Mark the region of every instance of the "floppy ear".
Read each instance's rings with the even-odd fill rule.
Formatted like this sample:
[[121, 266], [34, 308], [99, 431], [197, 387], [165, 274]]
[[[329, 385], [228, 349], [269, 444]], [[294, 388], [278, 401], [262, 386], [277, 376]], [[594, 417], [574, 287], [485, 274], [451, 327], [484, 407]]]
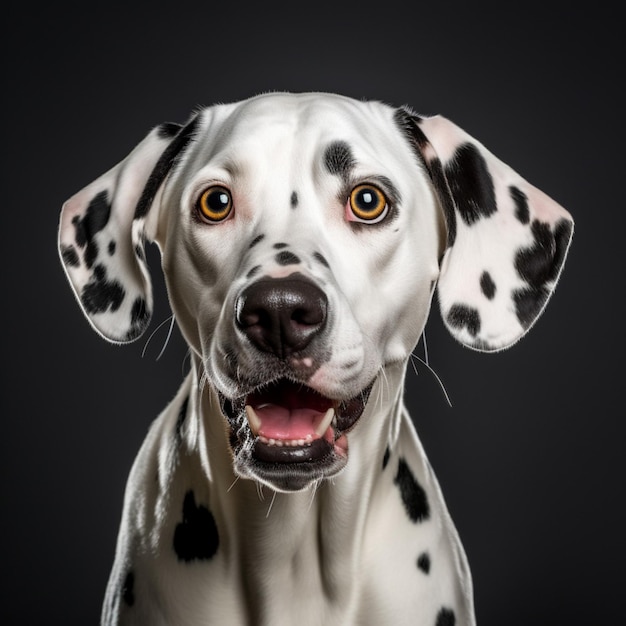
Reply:
[[145, 260], [146, 221], [154, 199], [163, 181], [193, 136], [198, 118], [193, 118], [185, 127], [175, 124], [165, 123], [152, 130], [124, 160], [69, 199], [62, 207], [58, 241], [61, 258], [68, 278], [81, 307], [94, 329], [106, 339], [115, 343], [126, 343], [137, 339], [146, 329], [152, 315], [152, 288]]
[[404, 108], [397, 113], [396, 120], [410, 139], [429, 173], [445, 216], [448, 235], [447, 246], [442, 258], [437, 289], [442, 317], [450, 333], [464, 345], [482, 351], [496, 351], [510, 346], [527, 332], [542, 312], [555, 287], [565, 260], [573, 232], [573, 220], [566, 210], [528, 182], [459, 127], [441, 116], [422, 118]]

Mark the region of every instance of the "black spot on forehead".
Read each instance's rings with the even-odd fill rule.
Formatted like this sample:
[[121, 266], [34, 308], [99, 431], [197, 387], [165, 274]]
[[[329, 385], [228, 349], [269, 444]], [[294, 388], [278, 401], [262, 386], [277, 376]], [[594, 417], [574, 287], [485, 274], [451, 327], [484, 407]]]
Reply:
[[293, 191], [290, 198], [290, 204], [292, 209], [293, 209], [297, 208], [299, 201], [298, 195], [296, 191]]
[[292, 253], [288, 251], [283, 251], [275, 255], [275, 260], [279, 265], [283, 265], [297, 264], [301, 262], [299, 257]]
[[287, 243], [279, 242], [280, 243], [275, 243], [273, 247], [275, 248], [273, 249], [282, 249], [288, 247], [288, 245]]
[[480, 330], [481, 324], [479, 312], [474, 308], [461, 304], [454, 304], [450, 309], [446, 318], [451, 327], [462, 329], [461, 328], [466, 327], [469, 333], [474, 337], [477, 335]]
[[109, 255], [111, 256], [115, 253], [116, 249], [116, 242], [112, 240], [109, 242], [108, 249]]
[[313, 256], [317, 261], [323, 265], [328, 268], [330, 267], [328, 262], [324, 256], [320, 253], [319, 252], [315, 252], [314, 251]]
[[260, 234], [257, 236], [250, 242], [249, 247], [250, 248], [254, 247], [255, 246], [266, 237], [265, 236], [264, 234]]
[[326, 148], [324, 155], [324, 162], [327, 169], [331, 174], [340, 176], [346, 179], [356, 164], [351, 149], [347, 143], [343, 141], [335, 141]]
[[412, 522], [417, 523], [429, 519], [430, 515], [430, 511], [426, 493], [416, 480], [410, 468], [404, 458], [400, 458], [397, 473], [394, 479], [394, 483], [398, 486], [400, 492], [401, 498], [408, 516]]

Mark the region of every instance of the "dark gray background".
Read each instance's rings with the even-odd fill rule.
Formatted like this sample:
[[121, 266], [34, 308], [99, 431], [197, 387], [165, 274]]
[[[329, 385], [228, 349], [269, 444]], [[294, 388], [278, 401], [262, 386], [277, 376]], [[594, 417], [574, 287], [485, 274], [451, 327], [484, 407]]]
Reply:
[[114, 347], [95, 335], [77, 307], [56, 255], [56, 228], [62, 202], [120, 160], [152, 126], [163, 121], [183, 122], [195, 106], [237, 100], [268, 90], [327, 91], [409, 105], [423, 114], [442, 113], [466, 129], [518, 172], [570, 210], [576, 221], [576, 234], [564, 274], [546, 312], [526, 338], [504, 354], [481, 355], [460, 347], [443, 329], [435, 307], [427, 331], [430, 359], [453, 401], [450, 409], [435, 378], [421, 365], [407, 379], [408, 403], [467, 551], [474, 576], [479, 625], [608, 624], [623, 619], [625, 498], [623, 385], [624, 315], [623, 96], [623, 49], [616, 16], [568, 4], [566, 11], [509, 2], [490, 10], [474, 3], [366, 4], [354, 9], [292, 2], [279, 11], [267, 4], [171, 3], [136, 9], [93, 3], [71, 8], [54, 3], [5, 10], [3, 44], [4, 67], [2, 305], [3, 352], [1, 445], [0, 621], [4, 624], [96, 624], [113, 553], [127, 472], [151, 421], [174, 394], [182, 378], [185, 349], [177, 334], [160, 360], [155, 361], [166, 334], [161, 329], [141, 356], [148, 334], [170, 314], [161, 287], [150, 332], [131, 347]]

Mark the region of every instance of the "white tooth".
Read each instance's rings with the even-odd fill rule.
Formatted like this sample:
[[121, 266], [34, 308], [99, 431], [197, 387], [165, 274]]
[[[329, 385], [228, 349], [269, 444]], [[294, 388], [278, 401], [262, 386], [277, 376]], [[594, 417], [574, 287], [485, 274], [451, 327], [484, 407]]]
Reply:
[[299, 446], [303, 446], [305, 444], [305, 440], [304, 439], [301, 439], [297, 440], [297, 445]]
[[254, 410], [250, 405], [246, 405], [245, 408], [246, 414], [251, 431], [254, 436], [258, 435], [261, 425], [261, 421], [260, 419]]
[[268, 445], [272, 445], [272, 446], [276, 444], [276, 440], [272, 438], [270, 438], [268, 443], [270, 444]]
[[278, 447], [282, 447], [283, 445], [283, 441], [281, 440], [276, 440], [275, 443]]
[[268, 443], [268, 439], [263, 436], [259, 436], [259, 440], [263, 443], [266, 444]]
[[315, 430], [316, 434], [323, 438], [326, 431], [330, 425], [334, 418], [335, 413], [333, 408], [329, 408], [321, 421]]

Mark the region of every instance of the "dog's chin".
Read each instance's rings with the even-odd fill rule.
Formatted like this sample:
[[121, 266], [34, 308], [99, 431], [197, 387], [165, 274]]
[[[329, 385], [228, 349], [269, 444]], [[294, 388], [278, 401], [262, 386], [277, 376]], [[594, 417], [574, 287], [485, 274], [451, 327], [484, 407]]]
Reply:
[[259, 481], [277, 491], [292, 492], [304, 490], [313, 484], [336, 475], [346, 466], [348, 459], [348, 434], [362, 415], [368, 400], [373, 383], [369, 384], [353, 398], [342, 400], [328, 398], [304, 384], [282, 378], [252, 390], [248, 393], [232, 399], [220, 394], [222, 412], [229, 423], [231, 435], [230, 443], [234, 457], [234, 467], [237, 475]]

